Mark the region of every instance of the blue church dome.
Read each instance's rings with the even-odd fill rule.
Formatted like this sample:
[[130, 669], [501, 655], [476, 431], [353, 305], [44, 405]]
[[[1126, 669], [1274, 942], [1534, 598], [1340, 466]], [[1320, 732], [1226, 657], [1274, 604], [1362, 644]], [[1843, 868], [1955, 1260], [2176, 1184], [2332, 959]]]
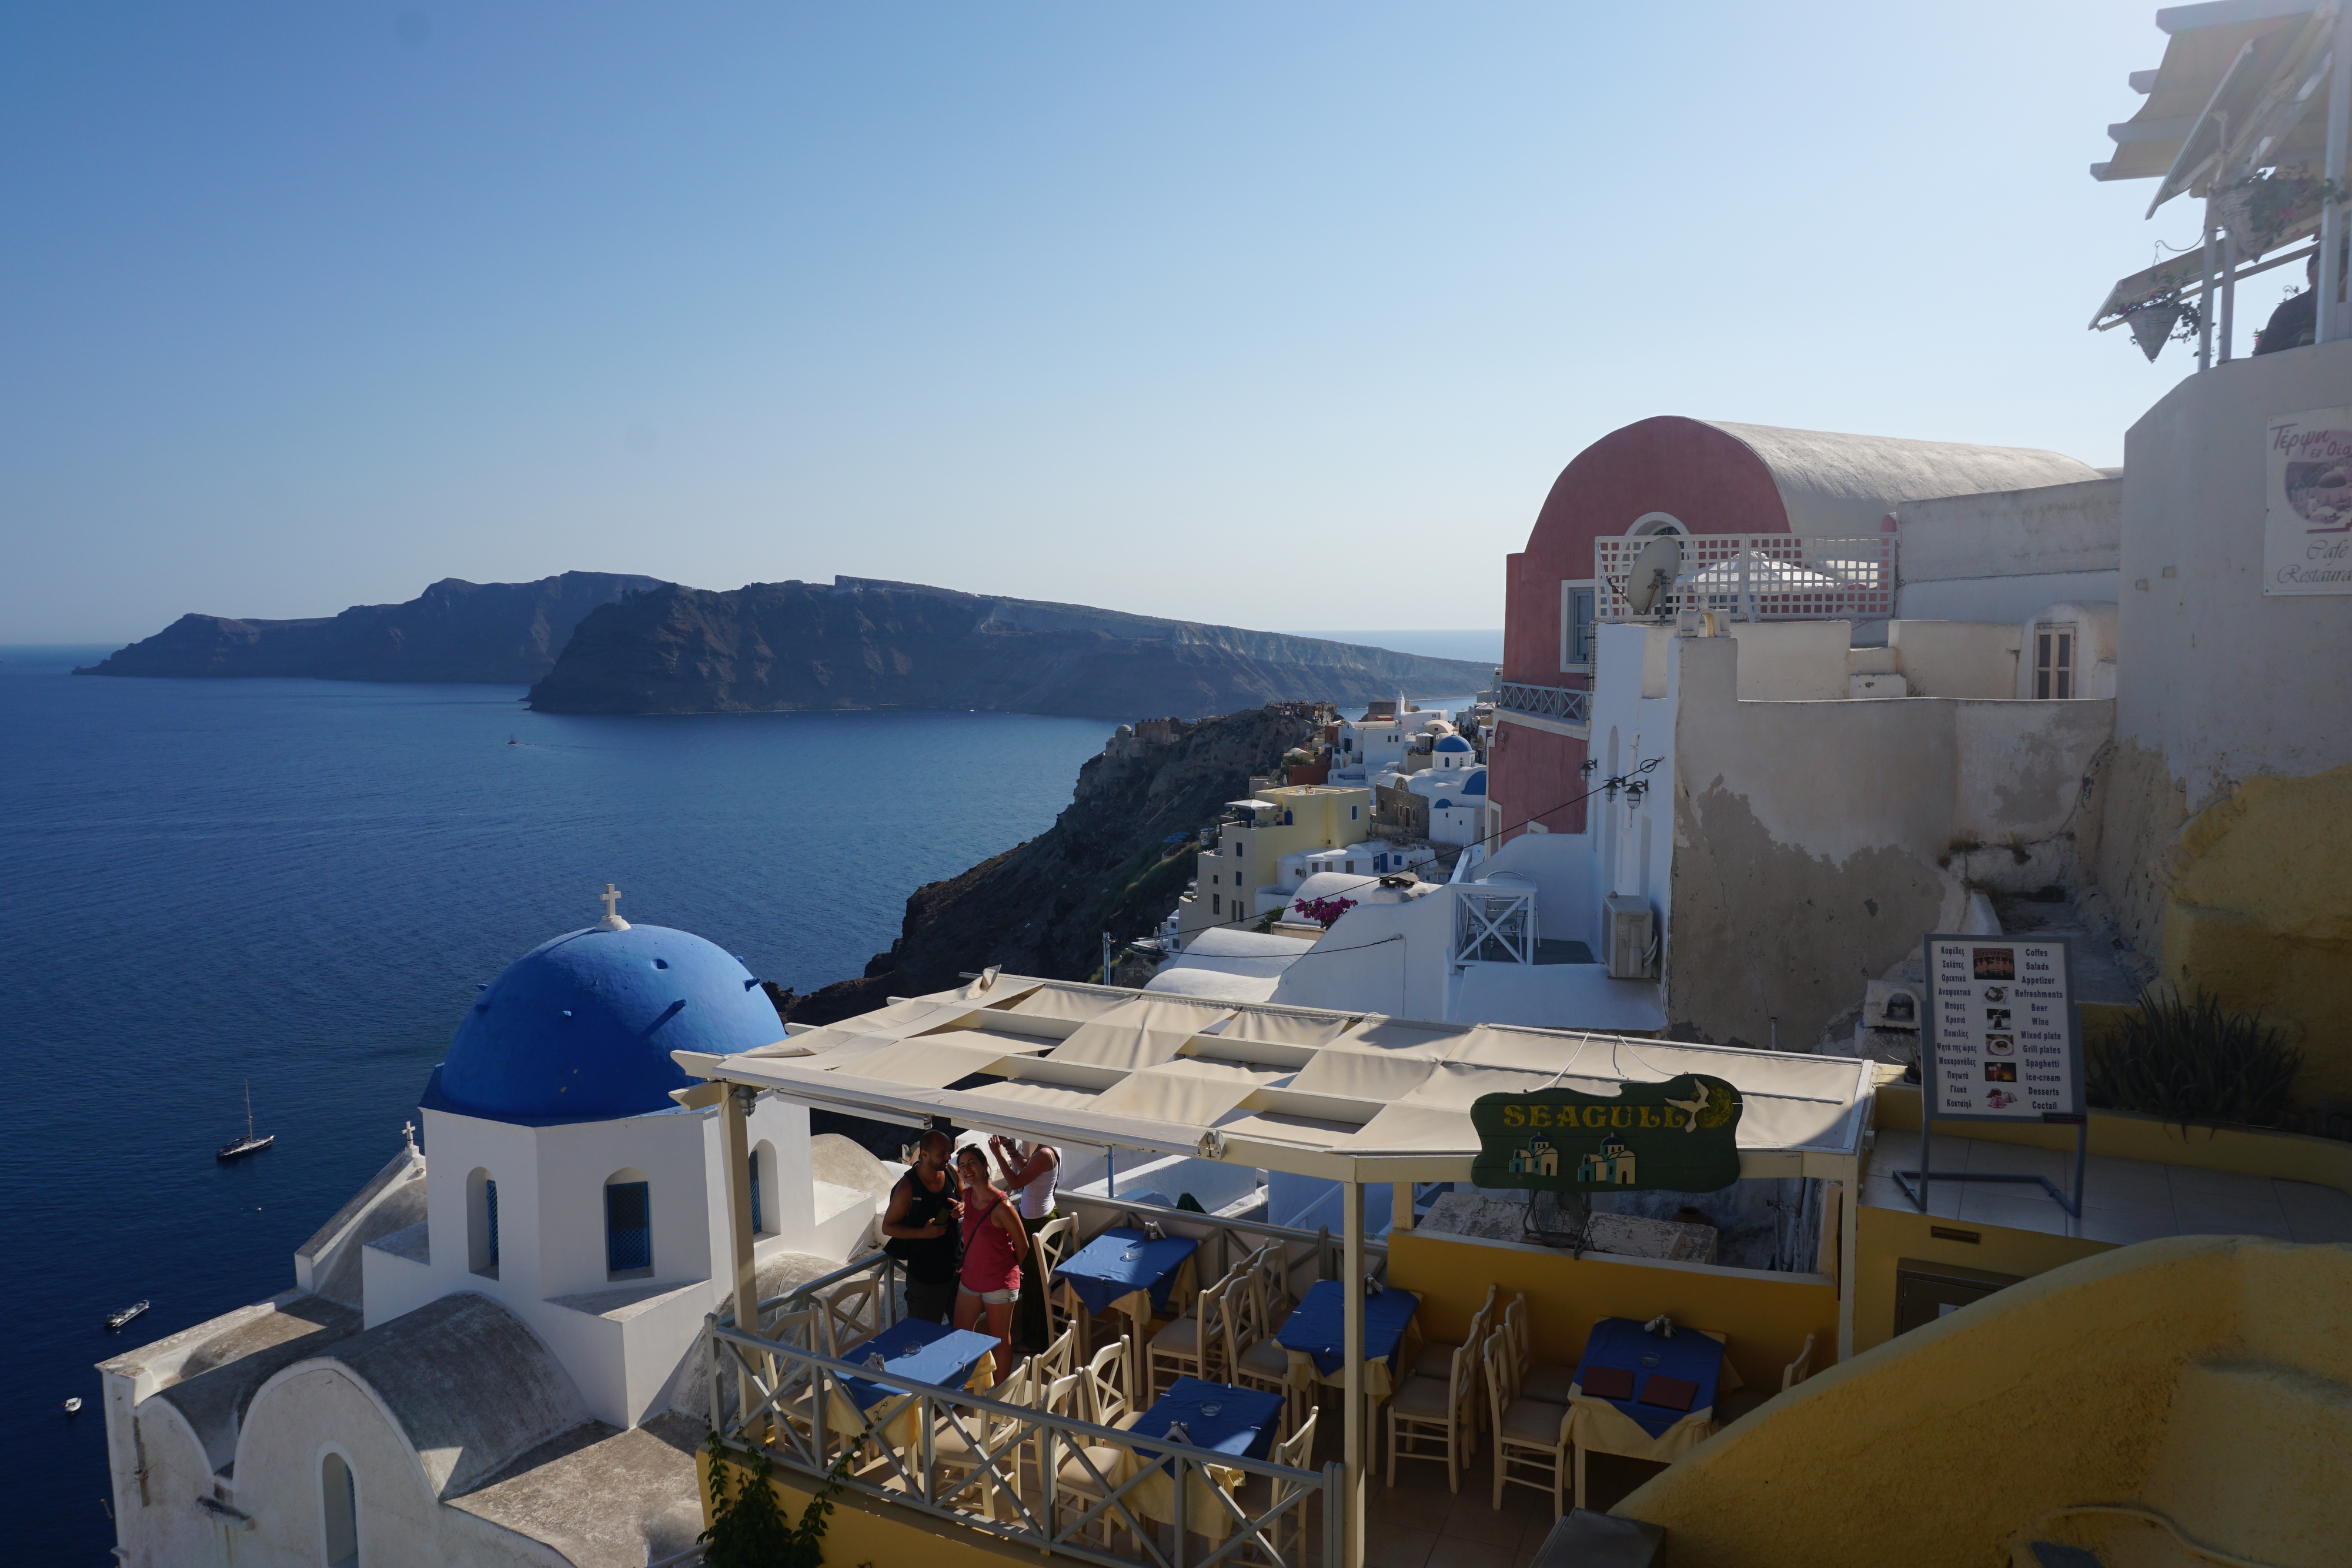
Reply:
[[1442, 737], [1434, 743], [1433, 751], [1455, 753], [1471, 751], [1472, 747], [1468, 742], [1457, 735], [1450, 735]]
[[1463, 789], [1463, 794], [1479, 797], [1486, 794], [1486, 768], [1479, 768], [1472, 771]]
[[426, 1089], [425, 1106], [487, 1119], [536, 1124], [600, 1120], [674, 1109], [668, 1092], [694, 1082], [670, 1059], [674, 1050], [728, 1054], [775, 1042], [785, 1034], [773, 1006], [741, 963], [702, 937], [667, 927], [635, 924], [618, 931], [597, 925], [557, 936], [516, 960], [477, 998]]

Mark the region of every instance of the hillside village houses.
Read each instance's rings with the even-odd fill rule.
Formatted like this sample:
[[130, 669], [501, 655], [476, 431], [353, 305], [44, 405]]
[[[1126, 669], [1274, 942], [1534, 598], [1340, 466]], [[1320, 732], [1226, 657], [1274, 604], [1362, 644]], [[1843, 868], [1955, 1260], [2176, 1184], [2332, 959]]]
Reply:
[[[2193, 325], [2199, 364], [2126, 432], [2120, 469], [2048, 452], [1649, 416], [1599, 437], [1566, 464], [1504, 571], [1506, 652], [1492, 691], [1447, 716], [1399, 699], [1328, 727], [1322, 756], [1252, 783], [1204, 834], [1144, 987], [982, 972], [823, 1027], [778, 1023], [743, 966], [699, 937], [606, 917], [533, 949], [482, 990], [421, 1098], [429, 1155], [407, 1147], [299, 1253], [291, 1289], [104, 1364], [117, 1556], [129, 1564], [678, 1564], [711, 1515], [691, 1448], [714, 1431], [738, 1479], [758, 1458], [792, 1517], [835, 1478], [826, 1561], [1423, 1567], [1473, 1541], [1512, 1561], [1574, 1562], [1819, 1565], [2229, 1562], [2323, 1568], [2352, 1533], [2352, 1139], [2338, 1107], [2352, 1094], [2352, 319], [2340, 191], [2352, 174], [2352, 3], [2226, 0], [2158, 13], [2166, 47], [2095, 174], [2204, 203], [2204, 250], [2118, 282], [2095, 318], [2152, 354]], [[2142, 987], [2260, 1011], [2304, 1056], [2291, 1124], [2258, 1127], [2089, 1106], [2053, 1119], [1957, 1120], [1918, 1075], [1928, 933], [1999, 940], [1994, 956], [2065, 936], [2085, 1035], [2114, 1030]], [[969, 1364], [887, 1358], [868, 1331], [902, 1328], [903, 1271], [872, 1228], [902, 1168], [809, 1128], [812, 1110], [1080, 1150], [1037, 1251], [1055, 1352], [991, 1385]], [[2316, 256], [2315, 309], [2241, 355], [2236, 283]]]

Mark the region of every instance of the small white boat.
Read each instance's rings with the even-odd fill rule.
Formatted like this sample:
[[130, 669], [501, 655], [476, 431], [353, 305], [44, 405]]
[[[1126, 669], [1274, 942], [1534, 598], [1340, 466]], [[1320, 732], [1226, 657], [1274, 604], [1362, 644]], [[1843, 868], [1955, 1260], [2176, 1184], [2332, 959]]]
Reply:
[[79, 1396], [73, 1396], [66, 1399], [63, 1403], [63, 1407], [66, 1413], [69, 1415], [78, 1414], [82, 1407], [83, 1400]]
[[255, 1133], [250, 1098], [249, 1079], [245, 1087], [247, 1129], [242, 1136], [233, 1139], [216, 1150], [216, 1160], [226, 1161], [267, 1148], [274, 1143], [274, 1134], [258, 1135]]
[[104, 1320], [104, 1326], [110, 1331], [117, 1331], [150, 1310], [151, 1301], [143, 1299], [130, 1306], [110, 1314]]

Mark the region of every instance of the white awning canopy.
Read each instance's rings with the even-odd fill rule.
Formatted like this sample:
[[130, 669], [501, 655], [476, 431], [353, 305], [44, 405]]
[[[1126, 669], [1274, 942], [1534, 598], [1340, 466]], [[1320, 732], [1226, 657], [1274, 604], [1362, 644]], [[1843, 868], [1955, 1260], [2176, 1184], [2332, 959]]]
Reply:
[[675, 1051], [679, 1066], [696, 1077], [770, 1090], [809, 1106], [900, 1119], [930, 1116], [1048, 1141], [1215, 1157], [1240, 1165], [1345, 1181], [1466, 1180], [1479, 1144], [1468, 1113], [1480, 1095], [1557, 1087], [1612, 1095], [1621, 1085], [1705, 1072], [1738, 1086], [1745, 1103], [1738, 1132], [1742, 1176], [1853, 1176], [1873, 1081], [1867, 1061], [1543, 1029], [1437, 1023], [997, 975], [729, 1057]]

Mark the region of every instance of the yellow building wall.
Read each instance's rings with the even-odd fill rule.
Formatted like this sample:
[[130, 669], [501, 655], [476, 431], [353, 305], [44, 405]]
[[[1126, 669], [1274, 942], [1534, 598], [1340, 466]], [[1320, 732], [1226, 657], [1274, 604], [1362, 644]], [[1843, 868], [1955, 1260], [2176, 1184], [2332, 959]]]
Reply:
[[[2352, 1143], [2255, 1127], [2181, 1125], [2146, 1114], [2093, 1109], [2088, 1121], [2088, 1148], [2091, 1155], [2315, 1183], [2352, 1194]], [[1937, 1121], [1936, 1135], [2068, 1151], [2075, 1147], [2075, 1128], [2034, 1123], [1954, 1122]], [[1874, 1120], [1878, 1127], [1914, 1132], [1919, 1128], [1919, 1093], [1916, 1086], [1888, 1083], [1876, 1089]]]
[[[1854, 1305], [1854, 1348], [1859, 1354], [1895, 1336], [1896, 1272], [1901, 1260], [1916, 1260], [2029, 1278], [2115, 1249], [2114, 1244], [2051, 1235], [1897, 1209], [1864, 1206], [1858, 1212]], [[1932, 1235], [1937, 1228], [1979, 1237], [1974, 1244]]]
[[2095, 1515], [2046, 1516], [2079, 1504], [2127, 1503], [2162, 1511], [2192, 1537], [2279, 1568], [2340, 1563], [2352, 1531], [2352, 1490], [2343, 1471], [2352, 1375], [2352, 1248], [2184, 1237], [2114, 1249], [2028, 1281], [1823, 1372], [1713, 1438], [1631, 1495], [1613, 1511], [1665, 1527], [1664, 1568], [1930, 1568], [2009, 1564], [2013, 1532], [2099, 1547], [2107, 1563], [2192, 1563], [2145, 1523]]
[[2324, 1095], [2338, 1103], [2352, 1095], [2352, 835], [2341, 828], [2352, 816], [2352, 767], [2309, 777], [2253, 777], [2183, 824], [2168, 856], [2168, 897], [2163, 921], [2161, 960], [2166, 977], [2184, 991], [2202, 990], [2233, 1010], [2260, 1009], [2306, 1057], [2298, 1096], [2307, 1103]]
[[[1018, 1563], [1033, 1568], [1043, 1560], [1034, 1549], [1024, 1550], [914, 1513], [894, 1514], [885, 1505], [845, 1492], [837, 1494], [821, 1545], [824, 1563], [847, 1568], [870, 1563], [878, 1568], [919, 1563], [925, 1568], [1003, 1568]], [[797, 1522], [812, 1497], [812, 1490], [772, 1479], [771, 1483], [789, 1520]], [[705, 1529], [710, 1524], [709, 1457], [705, 1451], [698, 1453], [697, 1470]], [[730, 1462], [730, 1494], [741, 1485], [746, 1471]]]
[[[1343, 847], [1367, 839], [1374, 808], [1370, 789], [1331, 786], [1286, 786], [1260, 791], [1255, 798], [1270, 800], [1291, 810], [1291, 823], [1257, 827], [1229, 823], [1221, 830], [1218, 847], [1196, 854], [1195, 893], [1180, 902], [1179, 930], [1186, 934], [1255, 915], [1255, 890], [1276, 881], [1280, 857], [1302, 850]], [[1242, 908], [1234, 908], [1235, 894], [1242, 894]], [[1235, 854], [1234, 846], [1246, 843], [1246, 850]]]
[[1390, 1236], [1387, 1281], [1422, 1296], [1418, 1325], [1425, 1339], [1460, 1341], [1491, 1282], [1498, 1287], [1496, 1318], [1517, 1292], [1527, 1294], [1532, 1352], [1538, 1362], [1571, 1366], [1580, 1361], [1592, 1323], [1608, 1316], [1646, 1321], [1663, 1312], [1681, 1323], [1725, 1333], [1727, 1356], [1748, 1385], [1777, 1391], [1783, 1368], [1800, 1354], [1808, 1333], [1815, 1336], [1814, 1365], [1826, 1364], [1837, 1353], [1838, 1302], [1834, 1284], [1811, 1276], [1752, 1274], [1540, 1250], [1437, 1233], [1407, 1232]]

